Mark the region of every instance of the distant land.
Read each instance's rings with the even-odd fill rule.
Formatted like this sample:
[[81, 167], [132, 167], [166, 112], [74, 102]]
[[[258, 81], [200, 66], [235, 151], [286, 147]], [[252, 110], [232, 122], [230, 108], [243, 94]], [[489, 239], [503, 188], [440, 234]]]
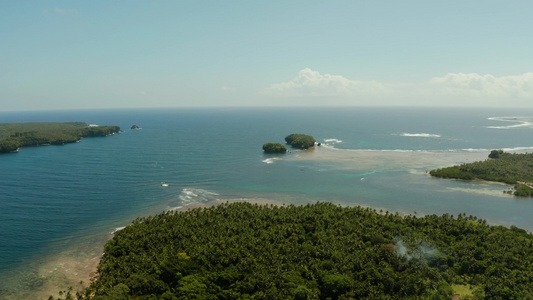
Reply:
[[120, 132], [120, 126], [105, 126], [91, 125], [84, 122], [33, 122], [31, 123], [0, 123], [0, 153], [18, 152], [20, 148], [26, 147], [48, 145], [63, 145], [69, 143], [79, 142], [83, 137], [99, 137], [111, 135]]
[[430, 175], [435, 177], [466, 180], [480, 180], [500, 182], [508, 184], [514, 184], [514, 196], [533, 197], [533, 153], [507, 153], [501, 150], [492, 150], [487, 160], [464, 164], [430, 171]]

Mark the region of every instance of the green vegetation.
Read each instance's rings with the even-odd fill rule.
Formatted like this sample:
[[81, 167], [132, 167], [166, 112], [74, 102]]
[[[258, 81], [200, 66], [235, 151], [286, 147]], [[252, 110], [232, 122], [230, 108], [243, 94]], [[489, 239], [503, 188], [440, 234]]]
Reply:
[[504, 153], [503, 150], [492, 150], [488, 157], [493, 159], [497, 159], [498, 158]]
[[81, 122], [57, 123], [53, 121], [48, 123], [0, 123], [0, 153], [16, 152], [19, 148], [32, 146], [47, 145], [62, 145], [68, 143], [78, 142], [82, 137], [96, 137], [109, 135], [119, 132], [120, 127], [116, 126], [88, 126], [88, 124]]
[[[328, 202], [302, 206], [262, 206], [241, 202], [191, 210], [184, 212], [171, 212], [135, 220], [133, 224], [120, 231], [105, 246], [104, 253], [98, 268], [98, 278], [87, 289], [77, 293], [76, 299], [108, 300], [113, 299], [450, 299], [455, 290], [466, 296], [460, 299], [533, 299], [533, 255], [533, 236], [516, 227], [490, 226], [483, 220], [461, 214], [455, 218], [448, 214], [441, 216], [431, 215], [420, 217], [377, 212], [369, 208], [336, 206]], [[62, 296], [74, 298], [71, 292]]]
[[285, 139], [286, 143], [290, 144], [292, 147], [302, 149], [307, 149], [314, 146], [314, 144], [316, 141], [312, 136], [301, 134], [292, 134], [285, 137]]
[[285, 153], [287, 150], [285, 146], [279, 143], [266, 143], [263, 145], [263, 149], [265, 153]]
[[460, 299], [464, 299], [473, 298], [474, 296], [474, 291], [470, 285], [452, 285], [453, 293], [453, 294], [457, 294], [460, 295]]
[[437, 177], [467, 180], [472, 180], [477, 179], [489, 181], [501, 182], [515, 185], [515, 190], [514, 195], [519, 196], [531, 196], [533, 193], [533, 189], [526, 184], [533, 182], [533, 153], [517, 154], [504, 152], [501, 150], [492, 150], [487, 160], [464, 164], [430, 171], [430, 175]]
[[516, 184], [515, 187], [514, 195], [516, 196], [527, 197], [532, 197], [533, 195], [533, 188], [525, 184]]

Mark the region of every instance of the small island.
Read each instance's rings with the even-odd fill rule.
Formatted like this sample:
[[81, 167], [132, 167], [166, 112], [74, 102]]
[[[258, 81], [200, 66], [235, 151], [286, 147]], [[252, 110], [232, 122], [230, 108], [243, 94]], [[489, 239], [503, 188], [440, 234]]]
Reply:
[[132, 125], [130, 129], [133, 130], [137, 130], [142, 128], [137, 125]]
[[84, 122], [66, 122], [62, 123], [58, 122], [36, 122], [34, 123], [0, 123], [0, 153], [18, 152], [20, 148], [26, 147], [48, 145], [63, 145], [69, 143], [79, 142], [83, 137], [99, 137], [111, 135], [120, 132], [120, 126], [104, 126], [90, 125]]
[[272, 154], [275, 153], [286, 153], [287, 151], [286, 147], [283, 145], [279, 143], [265, 143], [263, 146], [263, 151], [266, 153]]
[[286, 143], [290, 145], [294, 148], [303, 149], [307, 149], [314, 146], [316, 141], [313, 136], [302, 134], [291, 134], [286, 137], [285, 138]]
[[522, 154], [514, 153], [507, 153], [501, 150], [492, 150], [487, 160], [470, 163], [439, 169], [431, 170], [429, 174], [435, 177], [466, 180], [481, 180], [499, 182], [514, 185], [514, 190], [514, 196], [533, 197], [533, 153], [526, 153]]

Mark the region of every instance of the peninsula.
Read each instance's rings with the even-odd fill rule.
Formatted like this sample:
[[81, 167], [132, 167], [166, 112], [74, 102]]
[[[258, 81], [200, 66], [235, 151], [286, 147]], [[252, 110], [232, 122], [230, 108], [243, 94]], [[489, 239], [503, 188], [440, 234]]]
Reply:
[[63, 145], [67, 143], [72, 143], [80, 141], [83, 137], [98, 137], [110, 135], [120, 132], [120, 126], [104, 126], [90, 125], [84, 122], [35, 122], [33, 123], [0, 123], [0, 153], [16, 152], [21, 148], [26, 147], [46, 145]]
[[530, 197], [533, 196], [533, 153], [525, 153], [521, 154], [515, 153], [507, 153], [501, 150], [492, 150], [487, 160], [470, 163], [439, 169], [431, 170], [430, 175], [435, 177], [466, 180], [481, 180], [499, 182], [514, 185], [515, 190], [513, 195], [518, 196]]
[[490, 226], [484, 220], [462, 214], [455, 217], [450, 215], [406, 216], [359, 207], [344, 207], [325, 202], [300, 206], [265, 206], [241, 202], [177, 212], [170, 212], [135, 220], [132, 224], [117, 232], [105, 246], [95, 281], [85, 290], [63, 292], [63, 297], [50, 297], [51, 300], [71, 299], [86, 300], [121, 299], [451, 299], [454, 294], [463, 299], [531, 299], [533, 288], [529, 280], [533, 275], [532, 235], [517, 227]]

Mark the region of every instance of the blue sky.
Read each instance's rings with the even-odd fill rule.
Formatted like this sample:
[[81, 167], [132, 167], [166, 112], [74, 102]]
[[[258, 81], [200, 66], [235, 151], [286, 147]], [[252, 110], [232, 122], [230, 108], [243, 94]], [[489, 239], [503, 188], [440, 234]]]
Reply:
[[0, 111], [55, 109], [215, 106], [390, 106], [494, 106], [533, 107], [533, 2], [529, 1], [195, 1], [0, 1]]

